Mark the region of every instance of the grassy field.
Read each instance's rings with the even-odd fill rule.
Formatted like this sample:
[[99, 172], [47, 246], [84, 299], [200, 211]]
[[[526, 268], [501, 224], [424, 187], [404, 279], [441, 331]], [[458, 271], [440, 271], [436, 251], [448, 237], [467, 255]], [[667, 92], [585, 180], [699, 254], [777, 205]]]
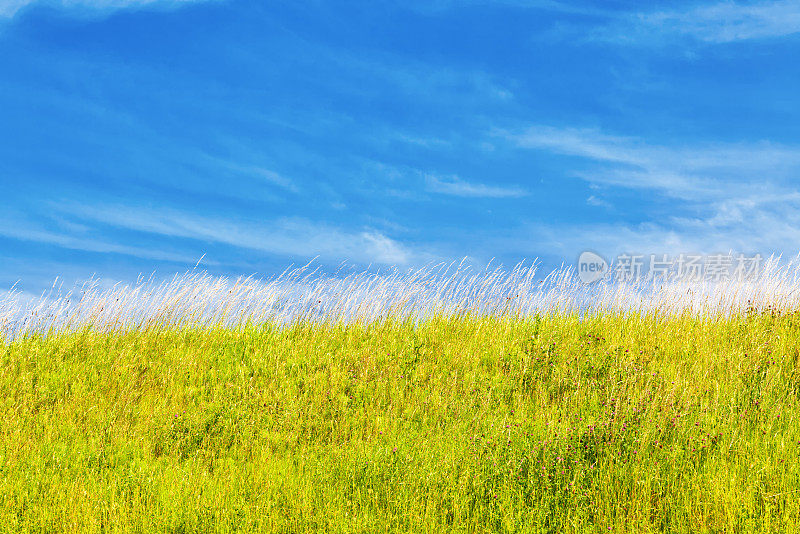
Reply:
[[0, 346], [0, 531], [55, 532], [440, 532], [794, 532], [800, 530], [800, 314], [763, 311], [714, 317], [643, 315], [639, 313], [554, 314], [525, 318], [431, 317], [420, 323], [386, 320], [335, 325], [299, 323], [284, 327], [214, 328], [139, 328], [126, 333], [85, 330], [46, 336], [27, 334]]

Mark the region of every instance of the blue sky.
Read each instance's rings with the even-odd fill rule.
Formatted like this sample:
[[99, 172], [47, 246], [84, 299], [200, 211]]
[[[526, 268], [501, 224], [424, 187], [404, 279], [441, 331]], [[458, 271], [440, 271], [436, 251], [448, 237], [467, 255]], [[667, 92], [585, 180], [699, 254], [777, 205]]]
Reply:
[[798, 252], [800, 243], [800, 1], [688, 2], [465, 0], [338, 2], [187, 0], [0, 0], [0, 287], [38, 292], [57, 276], [72, 282], [94, 274], [109, 280], [133, 280], [140, 272], [166, 275], [191, 269], [204, 254], [202, 267], [218, 275], [269, 275], [314, 258], [330, 268], [345, 260], [358, 265], [411, 267], [466, 257], [480, 265], [493, 258], [507, 265], [538, 256], [546, 267], [573, 261], [584, 248], [611, 257], [623, 251], [639, 253]]

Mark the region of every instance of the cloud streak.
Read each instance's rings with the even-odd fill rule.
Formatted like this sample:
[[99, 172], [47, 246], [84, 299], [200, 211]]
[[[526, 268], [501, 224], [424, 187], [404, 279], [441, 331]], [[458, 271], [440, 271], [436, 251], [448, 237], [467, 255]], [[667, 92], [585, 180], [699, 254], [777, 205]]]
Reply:
[[800, 4], [794, 0], [777, 0], [746, 3], [727, 1], [696, 5], [687, 9], [644, 12], [628, 15], [592, 33], [593, 37], [602, 40], [635, 43], [646, 42], [673, 36], [681, 36], [688, 37], [711, 44], [719, 44], [747, 40], [783, 37], [800, 32]]
[[519, 147], [540, 150], [579, 158], [601, 164], [588, 170], [574, 171], [574, 175], [596, 184], [637, 189], [652, 189], [674, 198], [697, 201], [723, 198], [731, 194], [731, 183], [737, 183], [738, 196], [750, 197], [758, 192], [761, 186], [754, 178], [776, 182], [800, 175], [800, 147], [781, 145], [764, 141], [755, 143], [710, 144], [703, 146], [676, 146], [654, 145], [637, 138], [610, 135], [594, 128], [559, 128], [548, 126], [533, 126], [521, 132], [500, 134]]
[[604, 13], [604, 11], [590, 7], [578, 5], [574, 2], [570, 3], [553, 0], [431, 0], [406, 3], [406, 7], [427, 13], [433, 13], [471, 6], [499, 6], [540, 10], [546, 12], [589, 15]]
[[216, 243], [272, 254], [312, 258], [316, 256], [333, 261], [349, 260], [364, 263], [377, 263], [391, 265], [404, 265], [416, 259], [408, 249], [379, 231], [372, 229], [349, 231], [317, 224], [302, 218], [285, 218], [267, 222], [235, 221], [162, 209], [158, 210], [123, 206], [60, 206], [64, 211], [85, 221], [92, 221], [116, 227], [167, 237], [177, 237]]
[[528, 193], [520, 188], [512, 187], [508, 187], [492, 186], [483, 184], [467, 182], [462, 180], [456, 176], [442, 177], [431, 175], [426, 175], [426, 183], [428, 191], [448, 195], [463, 197], [488, 198], [511, 198], [524, 196]]
[[[191, 264], [198, 259], [186, 255], [176, 254], [145, 247], [139, 247], [119, 244], [85, 236], [78, 236], [27, 227], [19, 221], [6, 222], [0, 228], [0, 236], [17, 240], [57, 246], [64, 249], [107, 254], [117, 254], [150, 260]], [[206, 262], [215, 266], [218, 262]]]
[[[800, 194], [794, 185], [800, 173], [800, 147], [765, 142], [717, 144], [701, 146], [671, 146], [650, 144], [640, 138], [611, 135], [592, 128], [556, 128], [548, 126], [536, 126], [505, 137], [521, 148], [574, 157], [582, 163], [571, 174], [590, 183], [597, 189], [613, 188], [654, 192], [680, 202], [670, 202], [671, 212], [651, 213], [648, 221], [637, 224], [605, 222], [555, 228], [542, 223], [530, 230], [544, 245], [569, 255], [588, 247], [615, 252], [723, 252], [727, 250], [777, 252], [800, 239]], [[595, 205], [606, 202], [592, 195], [588, 202]]]
[[9, 19], [29, 6], [38, 5], [45, 5], [68, 10], [75, 9], [97, 11], [110, 11], [129, 8], [150, 7], [177, 7], [185, 4], [211, 0], [2, 0], [0, 4], [0, 19], [4, 18]]

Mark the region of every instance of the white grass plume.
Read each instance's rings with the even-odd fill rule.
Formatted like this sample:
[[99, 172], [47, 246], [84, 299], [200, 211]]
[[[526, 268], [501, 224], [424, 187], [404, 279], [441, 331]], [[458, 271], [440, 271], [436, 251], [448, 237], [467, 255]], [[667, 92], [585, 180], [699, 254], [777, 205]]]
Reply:
[[778, 257], [769, 257], [760, 272], [748, 280], [733, 279], [717, 282], [665, 279], [643, 279], [635, 283], [616, 283], [608, 277], [592, 285], [582, 284], [572, 267], [559, 268], [542, 277], [537, 276], [538, 263], [518, 264], [512, 270], [498, 268], [478, 270], [462, 264], [438, 264], [406, 271], [392, 269], [384, 273], [365, 271], [344, 275], [324, 273], [308, 265], [268, 279], [215, 277], [203, 272], [190, 272], [162, 282], [141, 278], [134, 284], [101, 288], [96, 279], [65, 291], [55, 283], [52, 290], [35, 299], [13, 290], [0, 294], [0, 334], [7, 339], [34, 333], [49, 334], [89, 327], [102, 331], [178, 326], [224, 325], [229, 327], [268, 323], [284, 324], [292, 321], [367, 322], [389, 318], [418, 320], [435, 315], [497, 315], [523, 317], [539, 314], [625, 312], [656, 314], [729, 314], [751, 309], [797, 310], [800, 306], [800, 256], [785, 263]]

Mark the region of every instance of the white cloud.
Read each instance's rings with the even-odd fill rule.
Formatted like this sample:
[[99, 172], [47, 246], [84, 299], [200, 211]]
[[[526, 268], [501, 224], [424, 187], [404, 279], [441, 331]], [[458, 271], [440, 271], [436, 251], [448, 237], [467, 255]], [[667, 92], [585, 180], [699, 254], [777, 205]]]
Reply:
[[680, 218], [676, 217], [636, 224], [622, 222], [557, 226], [542, 224], [530, 226], [527, 231], [535, 238], [535, 243], [515, 245], [528, 248], [535, 246], [565, 257], [576, 257], [579, 252], [589, 249], [598, 250], [609, 258], [621, 253], [656, 254], [684, 254], [747, 253], [760, 252], [766, 256], [773, 253], [793, 255], [799, 253], [800, 233], [800, 202], [795, 201], [788, 205], [766, 204], [743, 210], [729, 221], [720, 216], [725, 210], [717, 206], [707, 215], [694, 218]]
[[155, 7], [173, 7], [188, 3], [209, 0], [0, 0], [0, 18], [10, 18], [19, 12], [24, 8], [35, 4], [52, 6], [67, 9], [78, 9], [98, 11], [103, 11], [150, 6]]
[[298, 190], [293, 181], [279, 173], [267, 168], [258, 165], [250, 164], [243, 164], [226, 160], [205, 154], [200, 155], [209, 163], [219, 166], [223, 170], [239, 175], [255, 179], [259, 181], [267, 182], [271, 184], [291, 192], [297, 192]]
[[[746, 2], [726, 0], [691, 5], [681, 9], [621, 13], [612, 9], [548, 0], [437, 0], [410, 4], [415, 9], [436, 12], [470, 5], [491, 4], [527, 8], [557, 13], [584, 15], [606, 19], [608, 23], [589, 32], [590, 38], [620, 42], [640, 42], [655, 41], [672, 36], [688, 36], [707, 43], [723, 43], [743, 40], [786, 36], [800, 32], [800, 3], [796, 0], [767, 0]], [[564, 25], [557, 24], [551, 31], [557, 33], [564, 30]], [[585, 29], [580, 28], [581, 34], [585, 34]]]
[[586, 200], [587, 204], [593, 206], [598, 207], [602, 207], [607, 209], [611, 209], [612, 205], [607, 201], [597, 197], [591, 194]]
[[467, 197], [499, 198], [518, 197], [524, 196], [527, 194], [524, 190], [514, 187], [489, 186], [489, 185], [467, 182], [462, 180], [456, 176], [444, 177], [440, 177], [432, 175], [426, 175], [427, 189], [432, 192], [456, 196]]
[[[797, 247], [800, 242], [800, 194], [795, 185], [800, 174], [800, 147], [780, 145], [768, 142], [713, 144], [694, 146], [671, 146], [650, 144], [639, 138], [610, 135], [596, 129], [566, 128], [536, 126], [519, 133], [504, 135], [520, 147], [577, 157], [579, 169], [574, 174], [601, 190], [610, 187], [640, 190], [642, 195], [657, 193], [672, 200], [657, 213], [652, 213], [647, 222], [639, 224], [605, 222], [598, 224], [551, 227], [537, 224], [527, 230], [536, 237], [538, 246], [569, 256], [589, 247], [612, 253], [626, 252], [682, 253], [696, 252], [707, 253], [734, 251], [797, 252], [786, 248]], [[595, 204], [597, 197], [591, 196], [587, 202]]]
[[5, 0], [0, 3], [0, 18], [8, 18], [12, 17], [15, 13], [23, 7], [29, 4], [34, 2], [36, 0]]
[[800, 32], [800, 4], [795, 0], [776, 0], [746, 3], [727, 1], [698, 5], [682, 10], [658, 11], [634, 14], [626, 17], [594, 32], [594, 37], [607, 40], [638, 42], [678, 35], [688, 36], [704, 42], [713, 43], [724, 43], [743, 40], [786, 36]]
[[725, 2], [697, 7], [688, 11], [657, 13], [649, 16], [649, 23], [679, 33], [689, 34], [705, 41], [718, 43], [749, 39], [784, 36], [800, 32], [800, 4], [795, 0], [752, 3], [748, 4], [731, 2]]
[[586, 6], [580, 6], [573, 2], [564, 2], [553, 0], [425, 0], [406, 2], [404, 7], [427, 13], [431, 12], [435, 13], [468, 6], [493, 5], [500, 5], [515, 8], [526, 8], [561, 13], [570, 13], [586, 15], [604, 13], [601, 10]]
[[55, 207], [85, 220], [91, 220], [113, 226], [165, 236], [178, 237], [217, 243], [274, 254], [312, 258], [318, 256], [326, 259], [339, 261], [343, 259], [364, 263], [377, 263], [393, 265], [403, 265], [419, 258], [414, 255], [402, 245], [376, 230], [347, 231], [322, 225], [303, 219], [281, 219], [265, 223], [253, 221], [234, 221], [167, 210], [156, 210], [123, 206], [62, 206]]
[[11, 221], [5, 220], [0, 226], [0, 235], [9, 238], [18, 240], [57, 246], [65, 249], [92, 252], [117, 254], [159, 261], [193, 264], [197, 258], [149, 248], [132, 246], [119, 244], [84, 236], [68, 235], [30, 227], [20, 221]]
[[[589, 170], [575, 171], [575, 175], [595, 184], [640, 189], [652, 189], [674, 198], [697, 201], [725, 198], [736, 190], [745, 197], [758, 193], [764, 181], [778, 182], [800, 176], [800, 147], [786, 146], [768, 142], [715, 144], [700, 146], [670, 146], [649, 144], [638, 138], [609, 135], [593, 128], [557, 128], [546, 126], [535, 126], [518, 133], [501, 132], [500, 134], [520, 147], [547, 151], [572, 156], [599, 163]], [[731, 184], [736, 184], [736, 189], [732, 190]]]

